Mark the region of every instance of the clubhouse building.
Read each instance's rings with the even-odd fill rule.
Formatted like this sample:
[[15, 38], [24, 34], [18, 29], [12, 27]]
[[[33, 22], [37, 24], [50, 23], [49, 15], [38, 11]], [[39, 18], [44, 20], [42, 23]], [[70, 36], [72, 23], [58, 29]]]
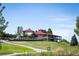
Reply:
[[47, 33], [49, 32], [43, 29], [41, 29], [34, 31], [33, 30], [29, 28], [30, 29], [23, 30], [23, 35], [25, 36], [26, 35], [30, 36], [28, 35], [32, 35], [34, 39], [35, 38], [42, 39], [43, 41], [44, 37], [46, 39], [50, 39], [48, 40], [54, 41], [61, 40], [63, 38], [61, 36], [55, 35], [52, 33], [53, 34], [49, 33]]

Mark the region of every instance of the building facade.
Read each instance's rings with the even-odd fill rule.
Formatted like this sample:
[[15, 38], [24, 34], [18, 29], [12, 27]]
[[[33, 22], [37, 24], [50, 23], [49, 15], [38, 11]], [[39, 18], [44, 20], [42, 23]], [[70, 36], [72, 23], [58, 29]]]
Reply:
[[29, 29], [23, 31], [23, 35], [30, 35], [34, 34], [34, 31], [29, 28]]
[[62, 37], [57, 35], [53, 35], [53, 34], [47, 32], [46, 30], [42, 29], [41, 29], [34, 31], [33, 30], [29, 28], [29, 29], [23, 31], [23, 35], [32, 35], [34, 39], [34, 37], [42, 38], [46, 37], [48, 39], [52, 41], [56, 41], [62, 39]]

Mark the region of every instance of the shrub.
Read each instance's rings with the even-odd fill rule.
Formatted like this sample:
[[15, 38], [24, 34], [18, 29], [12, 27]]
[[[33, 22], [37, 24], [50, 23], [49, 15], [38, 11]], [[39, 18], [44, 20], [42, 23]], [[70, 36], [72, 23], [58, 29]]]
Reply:
[[64, 40], [61, 40], [61, 42], [69, 43], [66, 39], [62, 39]]
[[27, 38], [32, 38], [32, 35], [28, 35]]
[[32, 38], [32, 35], [25, 35], [21, 38]]

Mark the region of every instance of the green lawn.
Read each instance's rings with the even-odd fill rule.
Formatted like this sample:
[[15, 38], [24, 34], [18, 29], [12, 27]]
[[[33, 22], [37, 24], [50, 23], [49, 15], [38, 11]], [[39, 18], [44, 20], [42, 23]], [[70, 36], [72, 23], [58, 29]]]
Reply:
[[11, 53], [24, 52], [32, 52], [34, 50], [31, 49], [18, 46], [14, 45], [10, 45], [10, 44], [3, 43], [2, 45], [2, 49], [0, 49], [0, 55], [11, 54]]
[[[44, 56], [44, 55], [48, 56], [52, 55], [50, 56], [59, 55], [69, 55], [67, 56], [72, 55], [78, 55], [79, 57], [79, 45], [77, 46], [70, 46], [70, 44], [63, 42], [59, 42], [58, 44], [58, 42], [44, 41], [10, 41], [8, 42], [14, 43], [21, 44], [19, 45], [31, 46], [35, 48], [44, 49], [45, 49], [46, 51], [47, 47], [51, 47], [51, 53], [47, 52], [37, 53], [36, 52], [29, 55], [34, 56], [32, 55], [38, 56], [42, 56], [40, 55]], [[12, 53], [21, 52], [33, 52], [33, 50], [28, 48], [20, 47], [21, 46], [12, 45], [4, 43], [2, 45], [2, 49], [0, 51], [0, 55], [8, 54]], [[23, 53], [22, 55], [24, 55]]]
[[47, 49], [47, 47], [51, 47], [51, 49], [55, 49], [59, 47], [64, 47], [62, 48], [67, 47], [70, 45], [66, 43], [61, 42], [63, 43], [52, 42], [50, 41], [21, 41], [23, 42], [18, 41], [14, 42], [16, 41], [12, 42], [15, 43], [25, 45], [31, 46], [37, 48], [43, 49]]
[[63, 54], [66, 55], [79, 55], [79, 45], [77, 46], [70, 46], [70, 44], [63, 42], [59, 42], [61, 43], [56, 42], [44, 41], [32, 41], [28, 42], [30, 41], [27, 41], [23, 42], [16, 42], [14, 43], [25, 45], [31, 46], [37, 48], [43, 49], [47, 49], [47, 47], [51, 47], [51, 51], [53, 51], [55, 55], [56, 52], [56, 56], [58, 53], [58, 56], [60, 52], [63, 56]]

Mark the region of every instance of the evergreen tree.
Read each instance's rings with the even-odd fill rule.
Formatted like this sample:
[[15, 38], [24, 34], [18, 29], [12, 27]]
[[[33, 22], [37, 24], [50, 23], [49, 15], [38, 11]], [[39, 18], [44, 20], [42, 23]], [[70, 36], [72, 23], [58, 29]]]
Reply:
[[75, 35], [73, 35], [71, 41], [70, 45], [73, 46], [79, 45], [78, 44], [78, 43], [77, 39]]
[[74, 31], [79, 37], [79, 17], [78, 15], [76, 22], [76, 29]]
[[50, 27], [48, 30], [49, 31], [47, 32], [52, 34], [52, 31]]
[[0, 36], [1, 38], [4, 31], [8, 25], [8, 23], [5, 19], [2, 12], [5, 8], [4, 5], [3, 7], [1, 3], [0, 6]]
[[20, 26], [18, 26], [17, 29], [17, 34], [19, 37], [22, 36], [23, 32], [22, 34], [23, 31], [23, 28]]
[[[75, 35], [73, 36], [72, 37], [70, 45], [73, 46], [78, 45], [78, 42], [76, 36]], [[74, 29], [74, 31], [79, 37], [79, 15], [76, 20], [76, 29]]]

